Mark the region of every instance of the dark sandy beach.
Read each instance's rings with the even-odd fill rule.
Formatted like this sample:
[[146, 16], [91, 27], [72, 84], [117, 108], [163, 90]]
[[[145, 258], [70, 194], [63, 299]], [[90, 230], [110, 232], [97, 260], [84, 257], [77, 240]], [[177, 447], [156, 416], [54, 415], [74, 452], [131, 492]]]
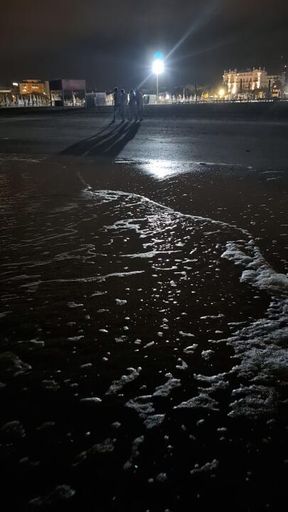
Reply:
[[91, 118], [78, 114], [65, 129], [64, 117], [10, 117], [7, 124], [0, 120], [1, 293], [0, 306], [1, 343], [0, 364], [1, 419], [0, 432], [0, 456], [3, 469], [1, 501], [14, 510], [155, 511], [215, 510], [248, 512], [279, 511], [286, 496], [287, 452], [287, 249], [287, 178], [286, 121], [227, 121], [145, 119], [143, 123], [111, 127], [107, 118], [96, 119], [97, 131], [91, 124]]

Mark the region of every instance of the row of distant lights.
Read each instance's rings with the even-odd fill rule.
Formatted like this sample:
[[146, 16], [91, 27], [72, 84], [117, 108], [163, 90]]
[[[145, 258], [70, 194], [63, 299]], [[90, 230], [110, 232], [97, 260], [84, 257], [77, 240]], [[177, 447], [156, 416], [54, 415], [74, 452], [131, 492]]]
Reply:
[[[154, 55], [154, 60], [152, 64], [152, 70], [153, 74], [158, 75], [163, 73], [165, 69], [164, 61], [164, 57], [162, 53], [163, 52], [156, 52]], [[225, 89], [221, 87], [218, 91], [218, 94], [219, 98], [223, 99], [225, 95]], [[166, 94], [165, 100], [170, 100], [170, 96]], [[160, 96], [159, 98], [160, 100], [164, 100], [164, 98]]]

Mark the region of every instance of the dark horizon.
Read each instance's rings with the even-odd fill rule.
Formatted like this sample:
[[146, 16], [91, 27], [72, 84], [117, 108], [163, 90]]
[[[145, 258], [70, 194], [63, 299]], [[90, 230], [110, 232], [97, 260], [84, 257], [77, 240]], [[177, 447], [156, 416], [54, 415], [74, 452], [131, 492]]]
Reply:
[[[56, 78], [82, 78], [87, 80], [88, 87], [100, 90], [107, 90], [116, 84], [128, 88], [135, 86], [143, 81], [150, 73], [151, 61], [156, 50], [160, 50], [166, 55], [171, 54], [166, 63], [166, 71], [160, 81], [168, 87], [191, 83], [212, 83], [221, 80], [224, 69], [235, 68], [264, 67], [270, 72], [279, 72], [288, 55], [287, 31], [288, 7], [284, 0], [275, 0], [273, 4], [267, 0], [257, 0], [247, 8], [240, 0], [217, 0], [206, 2], [204, 8], [200, 0], [147, 0], [144, 7], [129, 0], [118, 2], [111, 0], [107, 6], [91, 0], [86, 0], [84, 4], [65, 0], [60, 4], [54, 0], [47, 4], [41, 1], [36, 4], [31, 0], [27, 0], [24, 5], [20, 0], [16, 0], [12, 5], [5, 5], [0, 22], [2, 45], [6, 50], [0, 57], [1, 68], [0, 83], [29, 78], [51, 79]], [[148, 87], [153, 87], [153, 79], [144, 84]]]

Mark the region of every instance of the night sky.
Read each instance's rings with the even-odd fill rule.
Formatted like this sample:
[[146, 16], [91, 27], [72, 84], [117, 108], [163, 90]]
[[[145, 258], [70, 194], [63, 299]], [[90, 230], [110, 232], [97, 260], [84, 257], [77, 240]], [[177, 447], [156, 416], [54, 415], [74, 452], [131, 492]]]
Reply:
[[[127, 89], [138, 85], [149, 73], [153, 52], [160, 49], [167, 55], [186, 33], [187, 37], [170, 56], [166, 63], [167, 71], [161, 79], [162, 84], [169, 86], [193, 83], [215, 83], [220, 80], [224, 69], [231, 67], [243, 68], [262, 65], [275, 72], [280, 70], [282, 56], [288, 60], [288, 0], [282, 0], [124, 0], [48, 0], [15, 0], [2, 6], [0, 24], [1, 49], [0, 60], [0, 84], [13, 80], [25, 78], [86, 78], [89, 86], [102, 90], [111, 88], [116, 84]], [[149, 88], [149, 79], [146, 84]]]

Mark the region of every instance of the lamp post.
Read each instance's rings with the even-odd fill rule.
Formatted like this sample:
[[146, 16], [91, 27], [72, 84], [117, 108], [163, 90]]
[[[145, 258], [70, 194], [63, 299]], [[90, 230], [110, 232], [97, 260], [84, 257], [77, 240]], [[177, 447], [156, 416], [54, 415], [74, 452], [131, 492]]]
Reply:
[[159, 74], [163, 73], [164, 69], [164, 63], [162, 55], [158, 51], [156, 55], [155, 53], [155, 59], [152, 64], [152, 71], [156, 76], [156, 103], [158, 103], [159, 97]]

